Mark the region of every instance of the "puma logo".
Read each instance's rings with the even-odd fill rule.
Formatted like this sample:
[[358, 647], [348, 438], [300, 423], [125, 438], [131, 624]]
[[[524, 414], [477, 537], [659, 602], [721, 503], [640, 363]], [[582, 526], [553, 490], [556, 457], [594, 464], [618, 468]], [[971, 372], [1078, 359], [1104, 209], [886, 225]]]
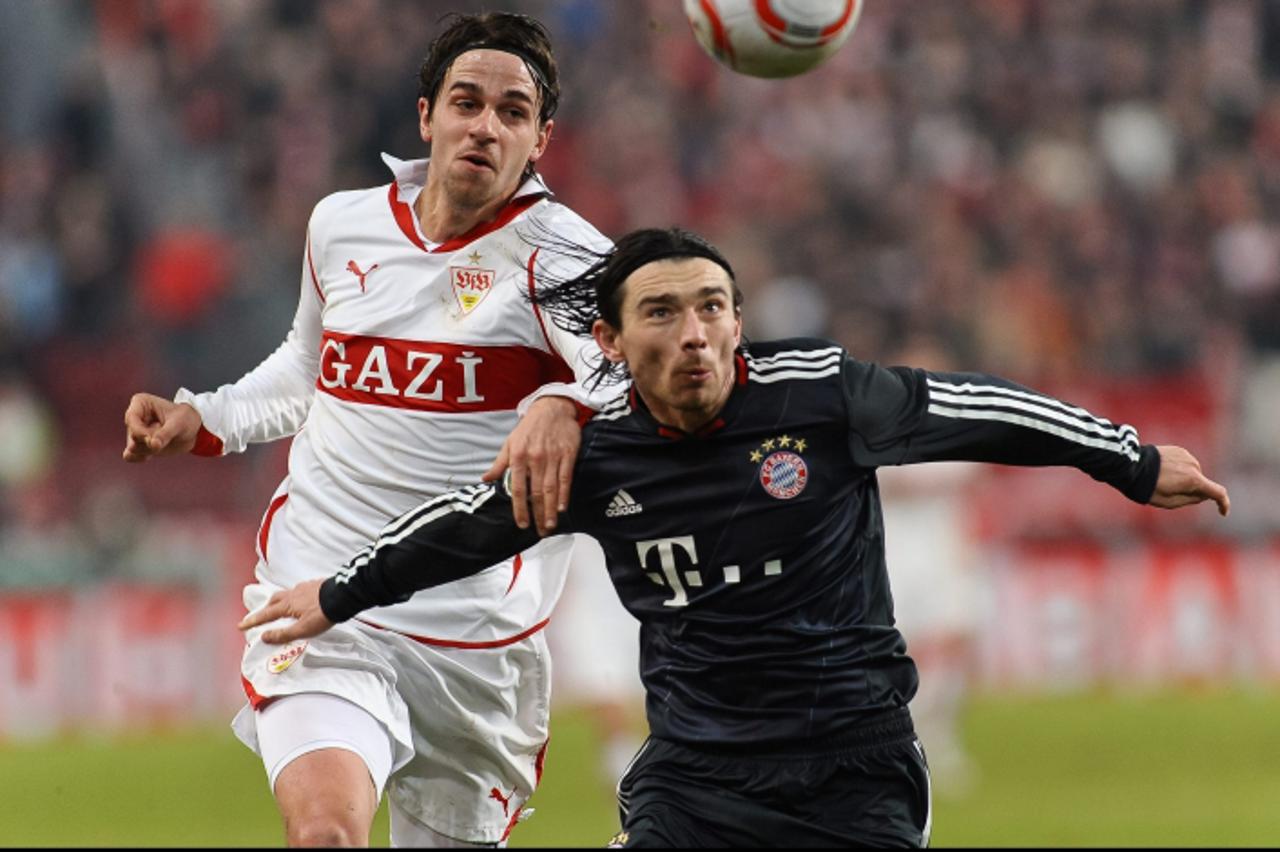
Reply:
[[504, 796], [499, 788], [494, 787], [490, 789], [489, 797], [498, 800], [502, 805], [505, 817], [509, 815], [509, 804], [511, 799], [516, 791], [514, 787], [510, 794]]
[[368, 275], [378, 268], [379, 264], [375, 263], [366, 271], [362, 271], [354, 260], [350, 260], [347, 266], [348, 270], [357, 276], [362, 293], [366, 292], [366, 285], [365, 281]]

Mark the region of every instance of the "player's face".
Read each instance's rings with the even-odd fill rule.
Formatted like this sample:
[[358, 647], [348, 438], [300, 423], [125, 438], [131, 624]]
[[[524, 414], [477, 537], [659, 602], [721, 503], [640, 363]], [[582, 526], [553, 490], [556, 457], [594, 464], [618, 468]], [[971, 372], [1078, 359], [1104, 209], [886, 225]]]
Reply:
[[735, 382], [734, 352], [741, 339], [741, 319], [733, 305], [732, 284], [726, 272], [718, 264], [703, 258], [659, 260], [636, 269], [624, 282], [620, 330], [600, 320], [594, 329], [597, 342], [609, 360], [626, 363], [637, 389], [656, 417], [663, 422], [691, 432], [713, 419], [726, 402]]
[[538, 123], [539, 91], [523, 60], [503, 50], [479, 49], [460, 54], [449, 67], [430, 112], [425, 98], [419, 99], [421, 137], [432, 144], [429, 180], [441, 180], [447, 201], [464, 210], [476, 210], [504, 199], [516, 190], [526, 163], [540, 159], [550, 138], [552, 122]]

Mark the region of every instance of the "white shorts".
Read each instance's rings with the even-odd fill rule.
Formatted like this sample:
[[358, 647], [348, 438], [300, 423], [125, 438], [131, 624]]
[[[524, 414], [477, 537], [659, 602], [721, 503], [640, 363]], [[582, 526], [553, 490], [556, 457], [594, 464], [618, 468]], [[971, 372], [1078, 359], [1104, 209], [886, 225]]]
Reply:
[[[249, 631], [241, 671], [250, 700], [231, 723], [236, 735], [255, 752], [275, 757], [280, 749], [273, 744], [262, 749], [255, 705], [268, 698], [306, 693], [323, 693], [344, 698], [376, 719], [391, 740], [392, 764], [386, 789], [390, 805], [440, 834], [471, 843], [495, 843], [503, 840], [538, 781], [548, 735], [550, 663], [543, 631], [512, 644], [490, 649], [458, 649], [424, 644], [396, 632], [380, 629], [352, 620], [308, 641], [285, 646], [267, 645], [258, 638], [266, 626]], [[256, 583], [245, 588], [244, 601], [250, 612], [261, 607], [278, 587]], [[311, 736], [320, 741], [345, 742], [340, 723], [329, 736], [323, 733], [325, 719]], [[272, 765], [267, 772], [276, 774], [282, 766]]]

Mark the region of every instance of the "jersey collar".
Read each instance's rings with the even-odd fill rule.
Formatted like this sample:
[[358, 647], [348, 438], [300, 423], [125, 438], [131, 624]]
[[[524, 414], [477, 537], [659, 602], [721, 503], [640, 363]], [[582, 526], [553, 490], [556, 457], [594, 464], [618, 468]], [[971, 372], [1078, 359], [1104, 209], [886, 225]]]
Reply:
[[536, 173], [522, 183], [506, 206], [492, 220], [482, 223], [464, 234], [441, 243], [434, 243], [428, 240], [422, 232], [413, 205], [425, 186], [429, 159], [401, 160], [384, 152], [380, 156], [392, 173], [393, 180], [389, 187], [389, 202], [393, 216], [402, 233], [415, 245], [426, 252], [443, 253], [455, 251], [484, 235], [502, 227], [539, 200], [552, 194], [540, 176]]

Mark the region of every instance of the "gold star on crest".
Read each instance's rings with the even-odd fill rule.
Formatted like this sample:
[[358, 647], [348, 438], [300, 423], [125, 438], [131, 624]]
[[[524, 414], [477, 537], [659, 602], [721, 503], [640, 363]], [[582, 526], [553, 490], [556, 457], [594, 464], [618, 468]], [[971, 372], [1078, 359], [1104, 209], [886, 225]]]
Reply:
[[758, 450], [753, 450], [750, 454], [750, 460], [754, 463], [760, 463], [763, 459], [763, 453]]
[[774, 448], [775, 444], [775, 439], [769, 439], [762, 442], [762, 449], [766, 451], [770, 451]]
[[785, 448], [790, 446], [793, 440], [787, 435], [783, 435], [778, 438], [778, 446]]
[[478, 250], [474, 250], [471, 254], [468, 255], [468, 259], [472, 265], [477, 265], [482, 261], [482, 255]]
[[807, 445], [806, 441], [802, 439], [797, 439], [794, 443], [795, 448], [797, 452], [802, 452], [806, 449]]

